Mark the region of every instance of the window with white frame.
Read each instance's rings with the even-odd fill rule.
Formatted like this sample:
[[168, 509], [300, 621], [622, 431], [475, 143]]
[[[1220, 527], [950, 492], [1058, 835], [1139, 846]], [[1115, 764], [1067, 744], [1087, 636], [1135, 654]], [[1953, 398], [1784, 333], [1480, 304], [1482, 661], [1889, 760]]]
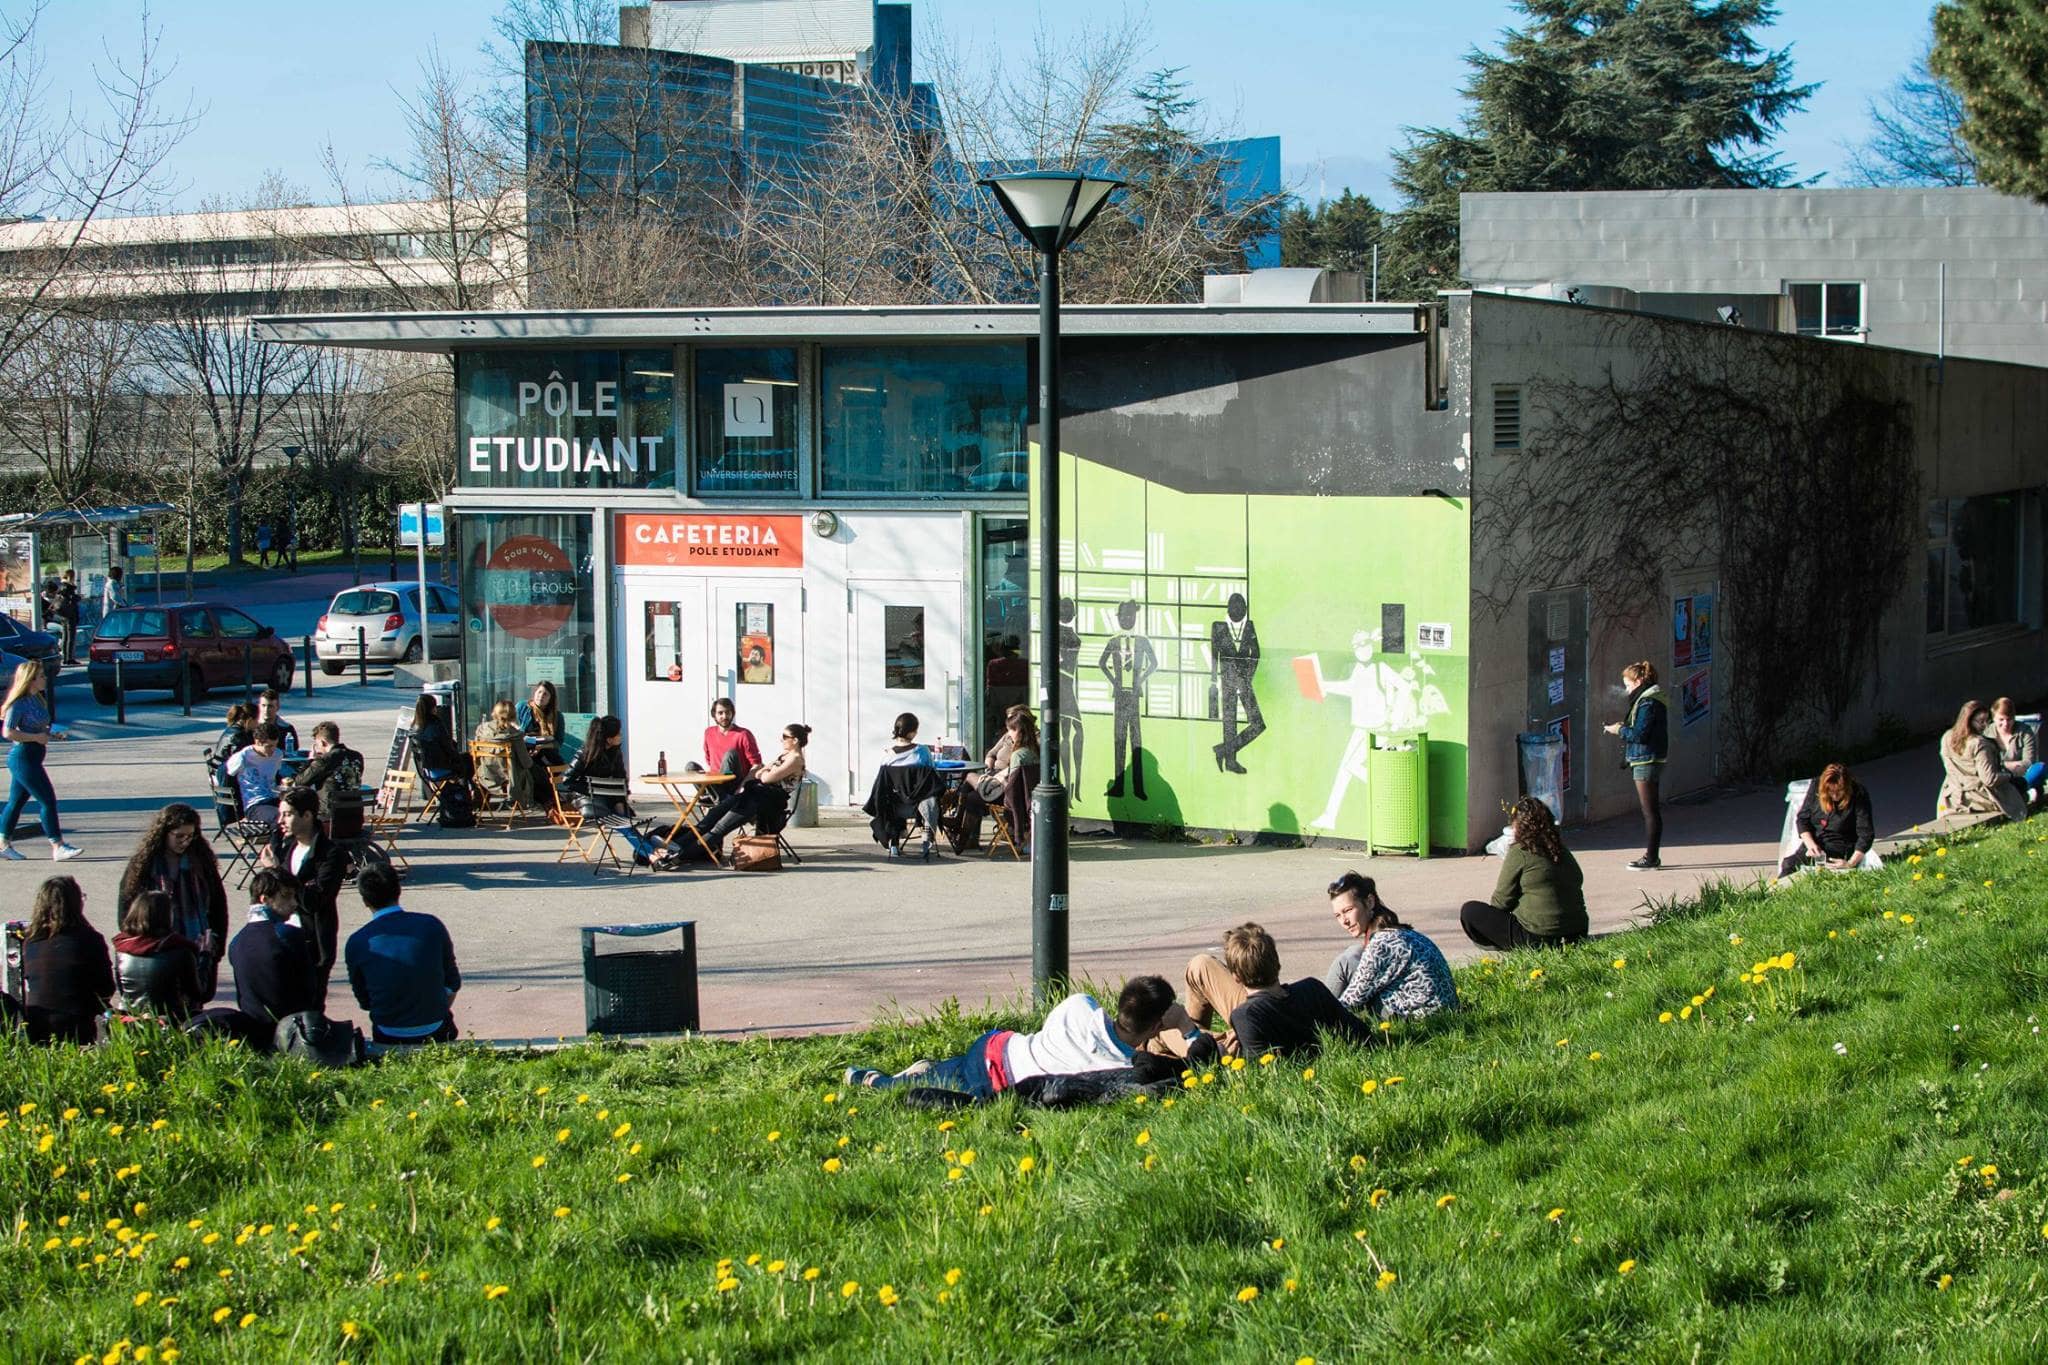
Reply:
[[1860, 341], [1868, 335], [1864, 320], [1864, 291], [1861, 282], [1793, 282], [1786, 286], [1792, 304], [1795, 332], [1800, 335]]

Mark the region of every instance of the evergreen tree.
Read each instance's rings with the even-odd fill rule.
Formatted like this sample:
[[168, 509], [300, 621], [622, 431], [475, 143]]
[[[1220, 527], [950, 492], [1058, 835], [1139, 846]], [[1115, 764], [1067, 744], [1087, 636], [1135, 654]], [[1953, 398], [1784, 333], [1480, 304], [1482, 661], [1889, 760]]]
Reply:
[[1964, 108], [1961, 136], [1975, 155], [1982, 183], [2048, 203], [2048, 9], [2038, 0], [1947, 0], [1934, 13], [1935, 45], [1930, 65], [1960, 91]]
[[1815, 87], [1792, 85], [1790, 50], [1765, 50], [1751, 35], [1776, 17], [1773, 0], [1515, 0], [1531, 23], [1505, 33], [1500, 54], [1472, 50], [1464, 93], [1472, 106], [1458, 129], [1410, 129], [1408, 145], [1396, 151], [1394, 181], [1405, 201], [1390, 234], [1394, 251], [1383, 254], [1383, 294], [1390, 254], [1395, 287], [1416, 295], [1456, 281], [1460, 192], [1551, 191], [1780, 187], [1794, 178], [1766, 144]]
[[1326, 201], [1312, 210], [1297, 204], [1282, 222], [1282, 264], [1370, 274], [1373, 267], [1373, 248], [1382, 240], [1384, 216], [1370, 198], [1346, 188], [1337, 199]]

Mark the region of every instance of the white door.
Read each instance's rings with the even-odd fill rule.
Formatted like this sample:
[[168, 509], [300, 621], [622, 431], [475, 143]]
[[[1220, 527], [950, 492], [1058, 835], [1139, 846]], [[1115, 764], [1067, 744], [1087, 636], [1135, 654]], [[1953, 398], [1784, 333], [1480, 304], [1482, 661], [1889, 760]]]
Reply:
[[864, 580], [851, 584], [854, 608], [854, 677], [848, 750], [853, 768], [849, 797], [856, 804], [865, 799], [897, 715], [908, 711], [920, 718], [919, 741], [926, 744], [965, 743], [962, 716], [964, 679], [960, 627], [960, 584], [956, 581]]
[[803, 682], [804, 645], [801, 584], [796, 579], [755, 579], [740, 583], [716, 582], [709, 624], [709, 646], [715, 695], [733, 698], [738, 724], [754, 732], [765, 759], [778, 753], [780, 729], [791, 722], [805, 722]]
[[664, 752], [672, 769], [702, 758], [702, 732], [708, 721], [708, 706], [720, 679], [713, 674], [706, 582], [702, 577], [635, 575], [622, 578], [617, 596], [622, 608], [619, 657], [625, 672], [626, 713], [623, 717], [629, 775], [653, 773]]

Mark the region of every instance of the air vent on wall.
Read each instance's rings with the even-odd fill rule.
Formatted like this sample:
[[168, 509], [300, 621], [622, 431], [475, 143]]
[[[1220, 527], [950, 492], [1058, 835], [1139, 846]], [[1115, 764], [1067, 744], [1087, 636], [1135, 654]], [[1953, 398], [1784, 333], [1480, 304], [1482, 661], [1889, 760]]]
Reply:
[[1522, 448], [1522, 391], [1519, 385], [1496, 385], [1493, 389], [1492, 447], [1496, 450], [1518, 450]]

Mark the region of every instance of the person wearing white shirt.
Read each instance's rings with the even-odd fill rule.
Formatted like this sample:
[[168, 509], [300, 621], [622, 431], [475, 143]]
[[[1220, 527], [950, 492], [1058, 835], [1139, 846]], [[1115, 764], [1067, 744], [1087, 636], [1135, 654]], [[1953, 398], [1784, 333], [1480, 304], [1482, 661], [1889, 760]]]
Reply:
[[284, 760], [279, 748], [281, 734], [274, 722], [257, 725], [253, 744], [232, 754], [225, 765], [225, 772], [237, 781], [242, 801], [244, 819], [275, 824], [278, 818], [277, 776]]
[[935, 1062], [921, 1061], [895, 1075], [868, 1068], [852, 1067], [845, 1072], [846, 1084], [882, 1088], [911, 1085], [956, 1091], [985, 1100], [1030, 1077], [1112, 1070], [1131, 1066], [1135, 1052], [1155, 1035], [1175, 1001], [1171, 986], [1160, 976], [1140, 976], [1128, 981], [1120, 994], [1114, 1016], [1087, 993], [1073, 993], [1052, 1009], [1038, 1032], [1022, 1033], [1001, 1029], [989, 1030], [960, 1055]]

